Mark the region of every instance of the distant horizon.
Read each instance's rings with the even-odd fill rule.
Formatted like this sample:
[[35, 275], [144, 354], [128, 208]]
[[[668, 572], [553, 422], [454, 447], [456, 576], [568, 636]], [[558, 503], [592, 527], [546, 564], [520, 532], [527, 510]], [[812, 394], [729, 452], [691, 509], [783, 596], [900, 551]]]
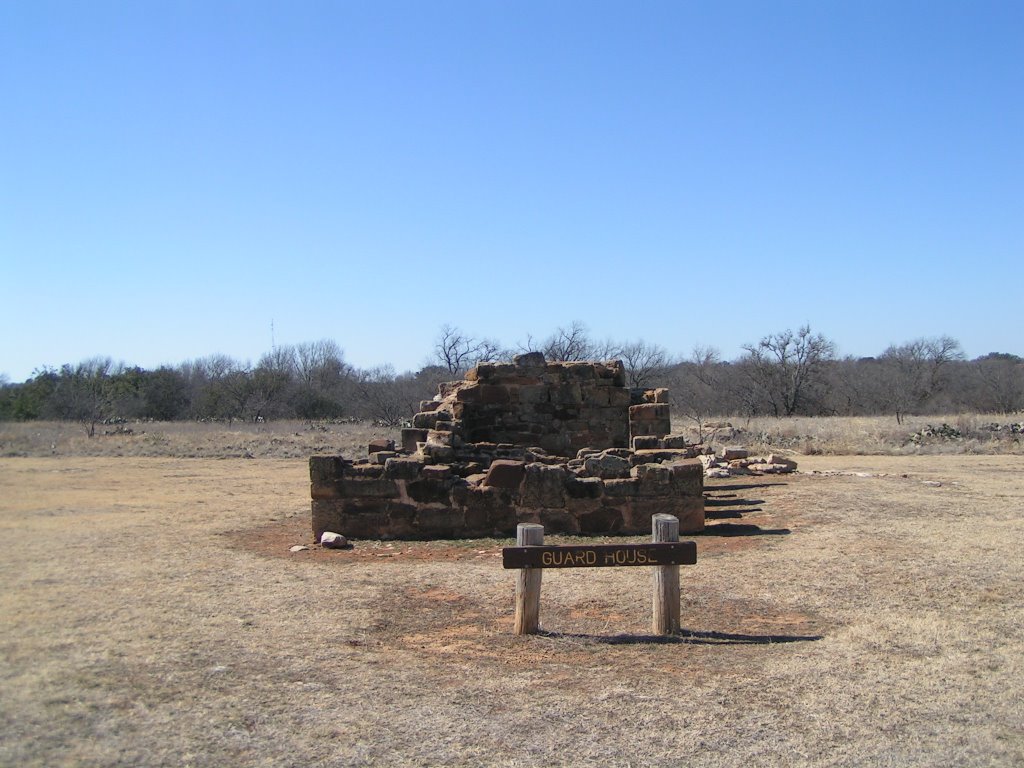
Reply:
[[[115, 364], [151, 371], [163, 367], [177, 368], [186, 363], [222, 355], [226, 356], [239, 363], [255, 366], [263, 355], [271, 352], [273, 348], [281, 348], [328, 339], [337, 342], [345, 362], [357, 369], [366, 370], [390, 364], [397, 374], [414, 373], [428, 366], [439, 364], [431, 355], [430, 350], [421, 357], [419, 362], [411, 365], [400, 365], [388, 360], [376, 360], [369, 363], [361, 363], [351, 358], [341, 341], [327, 337], [284, 343], [279, 342], [253, 357], [238, 356], [221, 350], [204, 354], [188, 356], [179, 360], [163, 360], [148, 363], [104, 353], [89, 354], [75, 360], [66, 360], [38, 365], [19, 378], [0, 369], [0, 377], [6, 375], [8, 383], [16, 384], [31, 380], [33, 372], [46, 368], [59, 370], [62, 365], [74, 365], [96, 359], [109, 359]], [[885, 348], [866, 354], [848, 353], [836, 342], [836, 359], [867, 359], [880, 357], [884, 352]], [[1024, 355], [1009, 351], [996, 349], [975, 353], [962, 346], [965, 360], [970, 361], [993, 354], [1006, 354], [1024, 357]], [[723, 362], [733, 363], [741, 359], [744, 353], [741, 349], [731, 356], [711, 343], [698, 343], [702, 346], [715, 348], [720, 354]], [[897, 346], [921, 339], [933, 339], [947, 334], [931, 334], [926, 336], [894, 340], [889, 346]], [[694, 349], [676, 351], [665, 347], [674, 362], [684, 361]], [[515, 342], [501, 345], [503, 350], [516, 350]], [[812, 325], [812, 332], [822, 332], [830, 341], [837, 341]], [[657, 341], [653, 339], [642, 339], [649, 343], [657, 345]], [[620, 342], [637, 340], [611, 339]], [[780, 332], [788, 329], [780, 328], [771, 332]], [[756, 344], [761, 337], [747, 343]], [[470, 329], [461, 329], [469, 333]]]
[[701, 5], [655, 1], [636, 8], [593, 2], [425, 5], [404, 0], [365, 4], [96, 4], [42, 0], [0, 5], [0, 169], [0, 265], [5, 279], [0, 311], [0, 373], [21, 382], [37, 369], [103, 356], [148, 369], [216, 354], [254, 363], [276, 345], [335, 339], [353, 366], [416, 370], [427, 359], [442, 324], [510, 345], [580, 319], [594, 339], [645, 340], [685, 356], [696, 344], [715, 345], [728, 360], [765, 335], [810, 324], [853, 357], [877, 356], [889, 345], [948, 334], [974, 359], [994, 351], [1024, 356], [1018, 295], [1024, 280], [1024, 71], [1024, 4], [947, 2], [767, 5], [747, 0]]

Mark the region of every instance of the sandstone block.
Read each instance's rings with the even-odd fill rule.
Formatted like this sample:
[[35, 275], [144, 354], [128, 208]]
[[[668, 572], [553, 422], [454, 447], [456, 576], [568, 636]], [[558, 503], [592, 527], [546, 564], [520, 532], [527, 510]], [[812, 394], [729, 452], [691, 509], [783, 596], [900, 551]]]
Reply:
[[379, 451], [369, 454], [369, 459], [372, 464], [381, 465], [381, 466], [385, 465], [387, 460], [399, 456], [395, 451], [386, 450], [388, 451]]
[[367, 453], [371, 455], [380, 452], [389, 452], [395, 450], [395, 443], [393, 439], [380, 438], [376, 438], [369, 441]]
[[342, 496], [349, 499], [370, 498], [391, 498], [401, 495], [395, 480], [368, 478], [345, 478], [339, 482], [338, 486]]
[[433, 429], [439, 419], [446, 419], [450, 417], [449, 413], [438, 410], [417, 413], [413, 418], [413, 427], [421, 429]]
[[688, 449], [644, 449], [635, 451], [631, 459], [632, 464], [637, 465], [651, 463], [663, 463], [681, 461], [693, 458], [693, 453]]
[[428, 444], [442, 446], [451, 446], [452, 444], [453, 432], [435, 429], [428, 430], [427, 441]]
[[642, 404], [629, 406], [629, 417], [631, 421], [640, 422], [651, 422], [664, 420], [670, 418], [670, 408], [667, 404], [651, 403], [646, 403]]
[[566, 470], [559, 466], [552, 466], [540, 464], [530, 464], [525, 466], [525, 475], [522, 483], [521, 494], [521, 505], [528, 507], [560, 508], [565, 506], [565, 486], [568, 476]]
[[662, 447], [662, 441], [659, 437], [651, 435], [637, 435], [632, 438], [632, 446], [633, 450], [643, 450], [658, 449]]
[[426, 506], [418, 509], [414, 523], [416, 529], [422, 536], [451, 538], [458, 537], [464, 528], [465, 522], [465, 511], [460, 508]]
[[662, 447], [666, 449], [682, 449], [688, 447], [688, 438], [684, 435], [666, 435], [662, 440]]
[[590, 511], [577, 515], [581, 533], [617, 533], [621, 530], [623, 523], [622, 511], [613, 507], [605, 506], [600, 506]]
[[525, 463], [521, 461], [499, 459], [492, 462], [482, 482], [483, 486], [498, 487], [518, 491], [525, 474]]
[[433, 480], [447, 480], [452, 477], [452, 469], [450, 465], [436, 464], [438, 465], [427, 465], [422, 467], [421, 472], [423, 478]]
[[[623, 479], [612, 479], [604, 480], [604, 494], [606, 499], [620, 499], [624, 497], [633, 497], [638, 495], [639, 485], [639, 481], [634, 478], [627, 478]], [[610, 501], [608, 503], [615, 503]]]
[[631, 476], [648, 483], [659, 483], [668, 485], [671, 479], [671, 470], [668, 465], [652, 463], [636, 465], [630, 471]]
[[569, 498], [574, 499], [599, 499], [603, 495], [604, 485], [603, 481], [597, 477], [567, 477], [565, 486], [566, 492]]
[[669, 390], [666, 388], [657, 388], [649, 390], [648, 401], [649, 402], [660, 404], [665, 404], [669, 403]]
[[384, 467], [384, 477], [390, 479], [395, 479], [414, 480], [419, 476], [424, 466], [422, 461], [414, 458], [398, 457], [387, 458]]
[[409, 498], [420, 504], [448, 504], [453, 481], [449, 480], [420, 477], [420, 479], [406, 482], [406, 492]]
[[346, 467], [352, 463], [339, 456], [311, 456], [309, 460], [310, 477], [312, 485], [316, 486], [328, 484], [335, 480], [339, 479], [344, 475]]
[[506, 386], [482, 384], [479, 387], [479, 402], [484, 405], [504, 405], [510, 402], [509, 390]]
[[587, 456], [584, 460], [584, 469], [589, 476], [605, 479], [625, 478], [629, 476], [630, 461], [626, 459], [605, 453]]
[[419, 428], [402, 428], [401, 435], [402, 450], [407, 453], [415, 453], [417, 450], [417, 444], [421, 442], [426, 442], [429, 429]]
[[702, 497], [704, 469], [703, 464], [698, 460], [692, 459], [669, 463], [671, 482], [674, 493], [680, 496]]
[[739, 447], [731, 447], [723, 447], [718, 453], [719, 458], [724, 461], [729, 461], [749, 458], [749, 452], [747, 449]]
[[389, 500], [385, 507], [387, 518], [387, 528], [379, 534], [381, 539], [392, 539], [396, 538], [405, 539], [417, 538], [418, 534], [414, 524], [415, 519], [418, 509], [418, 505], [405, 503], [394, 500]]
[[382, 464], [370, 463], [367, 460], [362, 462], [351, 464], [344, 469], [344, 476], [348, 478], [362, 478], [364, 479], [371, 478], [375, 479], [383, 476], [384, 468]]
[[544, 384], [519, 386], [515, 391], [517, 402], [523, 406], [549, 401], [549, 390]]
[[529, 369], [538, 368], [544, 368], [546, 364], [544, 356], [542, 352], [531, 352], [513, 356], [513, 365], [518, 368], [525, 368]]
[[609, 406], [611, 408], [617, 409], [629, 407], [631, 404], [631, 396], [629, 390], [616, 388], [612, 388], [608, 390]]

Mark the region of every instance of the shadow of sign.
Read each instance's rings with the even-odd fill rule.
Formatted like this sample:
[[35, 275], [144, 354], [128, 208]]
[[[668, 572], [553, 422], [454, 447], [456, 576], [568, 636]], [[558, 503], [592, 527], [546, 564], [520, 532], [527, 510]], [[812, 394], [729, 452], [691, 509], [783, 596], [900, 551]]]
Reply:
[[641, 634], [597, 635], [578, 633], [565, 633], [541, 631], [539, 635], [554, 639], [570, 639], [583, 640], [606, 645], [638, 645], [642, 644], [657, 645], [769, 645], [800, 642], [812, 642], [824, 639], [824, 635], [747, 634], [684, 629], [677, 634], [668, 636]]

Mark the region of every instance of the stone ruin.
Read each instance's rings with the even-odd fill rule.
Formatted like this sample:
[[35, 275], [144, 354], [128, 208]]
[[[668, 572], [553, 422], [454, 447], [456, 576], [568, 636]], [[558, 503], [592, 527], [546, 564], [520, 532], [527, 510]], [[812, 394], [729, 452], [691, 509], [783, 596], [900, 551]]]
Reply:
[[368, 456], [355, 461], [339, 456], [312, 456], [310, 462], [313, 531], [318, 541], [324, 532], [338, 532], [354, 538], [404, 539], [514, 537], [518, 522], [541, 523], [549, 533], [588, 534], [648, 534], [653, 514], [668, 513], [679, 518], [681, 533], [695, 533], [704, 529], [703, 466], [683, 437], [671, 435], [667, 389], [629, 389], [623, 362], [548, 362], [540, 352], [518, 355], [512, 363], [480, 363], [460, 382], [443, 383], [435, 399], [422, 402], [410, 428], [402, 429], [400, 447], [389, 441], [371, 442]]

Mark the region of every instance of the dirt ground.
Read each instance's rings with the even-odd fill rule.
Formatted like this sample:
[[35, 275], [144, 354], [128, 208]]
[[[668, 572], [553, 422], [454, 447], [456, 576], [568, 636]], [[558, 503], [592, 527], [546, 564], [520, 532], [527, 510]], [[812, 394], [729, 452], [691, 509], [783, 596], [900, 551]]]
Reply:
[[796, 476], [717, 480], [708, 484], [708, 532], [697, 539], [698, 565], [683, 567], [683, 633], [667, 640], [649, 635], [652, 572], [646, 568], [546, 570], [539, 637], [511, 635], [514, 572], [501, 569], [499, 539], [445, 542], [359, 542], [348, 552], [314, 547], [309, 529], [308, 472], [304, 459], [183, 459], [130, 457], [0, 458], [0, 766], [610, 765], [1024, 765], [1024, 503], [1021, 456], [802, 456]]

